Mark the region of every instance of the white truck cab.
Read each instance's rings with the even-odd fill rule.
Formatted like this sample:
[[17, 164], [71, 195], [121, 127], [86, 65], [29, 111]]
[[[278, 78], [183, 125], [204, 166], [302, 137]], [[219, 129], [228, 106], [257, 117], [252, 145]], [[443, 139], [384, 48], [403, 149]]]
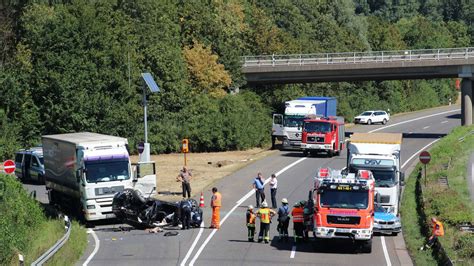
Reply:
[[391, 212], [397, 214], [399, 211], [399, 206], [401, 187], [404, 183], [404, 173], [401, 172], [400, 155], [400, 151], [402, 138], [402, 134], [388, 133], [354, 133], [351, 137], [348, 146], [348, 171], [354, 173], [360, 170], [370, 170], [373, 174], [375, 178], [375, 188], [380, 197], [380, 204]]

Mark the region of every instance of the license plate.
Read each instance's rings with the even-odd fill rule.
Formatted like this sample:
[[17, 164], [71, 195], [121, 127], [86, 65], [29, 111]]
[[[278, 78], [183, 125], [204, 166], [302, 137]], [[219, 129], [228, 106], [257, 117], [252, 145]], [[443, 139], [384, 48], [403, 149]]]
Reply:
[[115, 218], [115, 215], [113, 214], [106, 214], [106, 219], [110, 219]]
[[349, 233], [350, 231], [350, 229], [338, 228], [337, 227], [336, 232], [345, 233]]

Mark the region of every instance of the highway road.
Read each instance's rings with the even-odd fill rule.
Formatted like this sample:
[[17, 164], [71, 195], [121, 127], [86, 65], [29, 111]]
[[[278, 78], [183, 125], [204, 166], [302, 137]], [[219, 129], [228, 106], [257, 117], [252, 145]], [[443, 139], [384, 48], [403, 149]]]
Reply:
[[[260, 170], [267, 179], [272, 173], [277, 173], [278, 183], [277, 197], [279, 201], [285, 196], [291, 204], [297, 201], [306, 199], [314, 176], [319, 167], [329, 167], [338, 170], [346, 165], [346, 152], [330, 159], [324, 156], [304, 157], [301, 152], [282, 151], [246, 166], [214, 184], [223, 194], [223, 206], [221, 212], [221, 230], [207, 229], [210, 221], [211, 211], [209, 207], [204, 208], [204, 219], [206, 228], [198, 228], [179, 232], [178, 236], [166, 236], [162, 233], [152, 234], [140, 230], [122, 231], [118, 230], [120, 225], [114, 224], [98, 225], [90, 231], [88, 248], [78, 264], [97, 265], [270, 265], [280, 264], [311, 265], [407, 265], [412, 264], [405, 248], [402, 233], [395, 237], [389, 236], [375, 236], [373, 242], [372, 254], [356, 254], [352, 247], [345, 242], [335, 242], [323, 247], [316, 247], [312, 242], [295, 245], [292, 241], [287, 243], [278, 241], [275, 221], [271, 226], [271, 242], [267, 244], [247, 242], [245, 219], [246, 207], [250, 204], [255, 205], [255, 196], [251, 188], [252, 180]], [[460, 125], [460, 106], [447, 106], [393, 117], [387, 125], [359, 125], [346, 129], [350, 132], [377, 132], [404, 133], [402, 148], [402, 164], [407, 177], [418, 160], [417, 155], [421, 150], [427, 149], [441, 137], [447, 134], [455, 127]], [[208, 190], [205, 194], [206, 206], [208, 206], [211, 193]], [[36, 185], [28, 188], [40, 190]], [[271, 192], [266, 188], [267, 199]]]

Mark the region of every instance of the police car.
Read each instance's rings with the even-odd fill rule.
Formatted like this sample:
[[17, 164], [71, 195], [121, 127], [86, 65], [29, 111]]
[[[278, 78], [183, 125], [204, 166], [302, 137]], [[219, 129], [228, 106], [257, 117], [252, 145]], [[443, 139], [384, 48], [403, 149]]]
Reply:
[[401, 232], [401, 225], [399, 217], [398, 217], [388, 209], [376, 205], [375, 209], [374, 220], [374, 225], [373, 229], [376, 233], [396, 235], [400, 232]]
[[15, 164], [16, 168], [15, 170], [15, 174], [18, 178], [24, 182], [29, 181], [35, 181], [41, 184], [45, 183], [44, 182], [44, 178], [45, 172], [42, 147], [33, 147], [35, 148], [21, 150], [15, 153]]

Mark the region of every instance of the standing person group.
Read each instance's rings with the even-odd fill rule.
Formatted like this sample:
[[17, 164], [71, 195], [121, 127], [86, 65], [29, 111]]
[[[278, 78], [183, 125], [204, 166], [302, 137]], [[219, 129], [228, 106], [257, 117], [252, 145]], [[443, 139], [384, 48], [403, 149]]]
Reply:
[[[266, 198], [264, 188], [265, 184], [265, 180], [260, 172], [259, 172], [256, 177], [253, 181], [252, 185], [255, 190], [256, 194], [256, 207], [259, 208], [260, 206], [260, 202], [264, 202]], [[271, 195], [272, 207], [274, 209], [278, 209], [276, 197], [277, 191], [278, 182], [275, 174], [272, 174], [270, 180], [269, 179], [270, 191]]]
[[178, 183], [180, 181], [182, 185], [182, 188], [183, 198], [186, 198], [186, 193], [188, 198], [191, 198], [191, 190], [190, 181], [192, 177], [192, 175], [190, 171], [188, 170], [186, 166], [183, 166], [183, 169], [182, 169], [177, 177], [177, 179]]

